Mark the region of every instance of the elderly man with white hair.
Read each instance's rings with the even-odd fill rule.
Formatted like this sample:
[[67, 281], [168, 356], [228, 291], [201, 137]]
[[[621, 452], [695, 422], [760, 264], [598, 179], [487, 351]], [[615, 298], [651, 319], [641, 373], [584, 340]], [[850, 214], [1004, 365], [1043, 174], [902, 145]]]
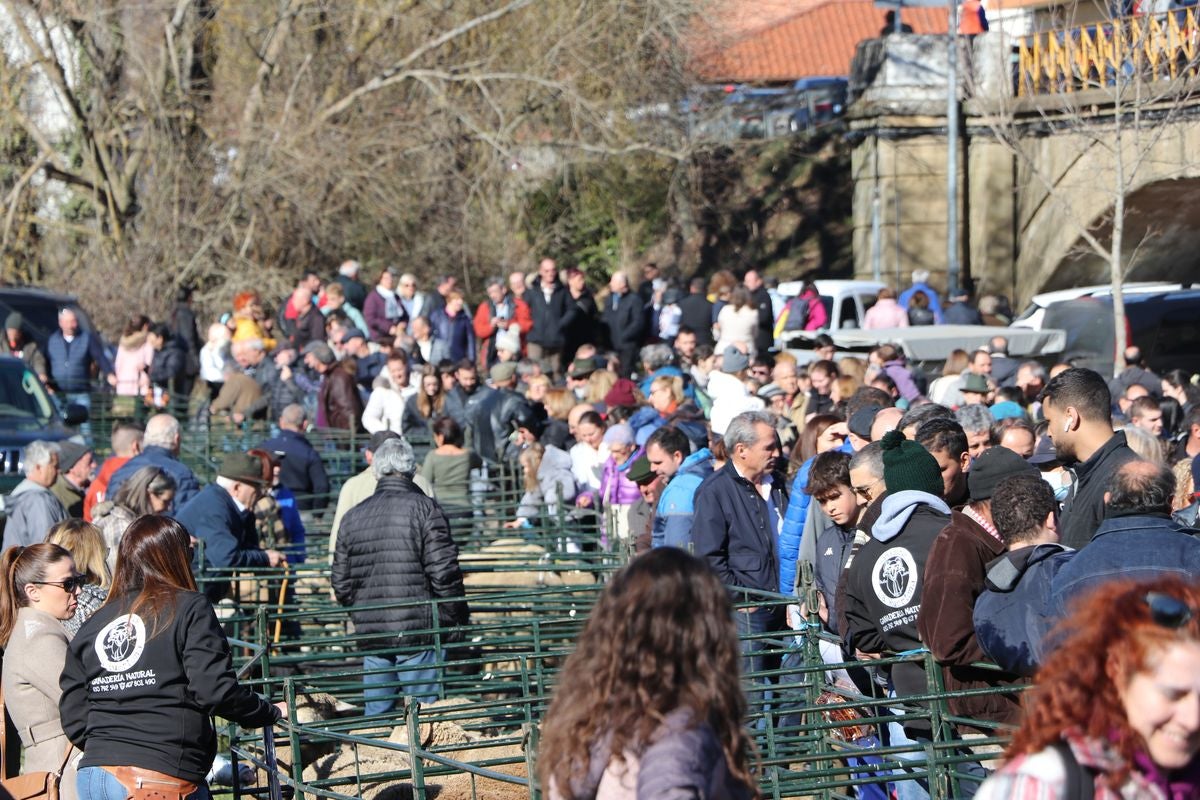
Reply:
[[177, 487], [172, 510], [181, 508], [194, 496], [200, 492], [200, 485], [195, 475], [189, 467], [179, 460], [181, 429], [178, 421], [169, 414], [156, 414], [146, 421], [142, 451], [130, 460], [113, 474], [106, 493], [108, 497], [116, 497], [122, 485], [138, 470], [147, 466], [154, 466], [163, 470], [174, 480]]
[[347, 512], [341, 522], [332, 564], [332, 587], [339, 603], [350, 608], [357, 635], [387, 634], [389, 638], [377, 640], [378, 645], [400, 644], [404, 651], [393, 656], [364, 656], [365, 679], [365, 712], [368, 717], [393, 710], [400, 694], [422, 704], [441, 697], [440, 661], [444, 658], [436, 640], [420, 632], [435, 627], [447, 628], [467, 624], [468, 612], [458, 554], [443, 508], [423, 493], [412, 480], [418, 466], [411, 445], [400, 437], [383, 442], [374, 453], [372, 468], [378, 482], [374, 494]]
[[3, 538], [3, 551], [12, 546], [27, 546], [44, 541], [50, 528], [57, 523], [68, 518], [67, 512], [57, 497], [49, 489], [56, 482], [59, 472], [59, 445], [39, 439], [26, 446], [23, 455], [23, 466], [25, 477], [14, 489], [5, 502], [7, 517]]
[[928, 270], [919, 269], [913, 271], [911, 275], [912, 285], [899, 295], [898, 304], [905, 309], [909, 307], [909, 302], [913, 295], [918, 292], [925, 294], [929, 301], [929, 308], [934, 314], [936, 323], [941, 324], [943, 320], [942, 308], [938, 292], [929, 285], [930, 274]]
[[342, 288], [346, 303], [361, 312], [368, 290], [358, 279], [361, 267], [358, 261], [352, 260], [346, 260], [339, 266], [336, 281]]

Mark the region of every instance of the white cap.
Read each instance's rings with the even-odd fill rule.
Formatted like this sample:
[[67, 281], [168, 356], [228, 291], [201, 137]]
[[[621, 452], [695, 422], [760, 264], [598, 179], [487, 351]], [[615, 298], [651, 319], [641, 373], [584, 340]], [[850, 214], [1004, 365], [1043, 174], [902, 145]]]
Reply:
[[747, 411], [757, 411], [765, 409], [765, 402], [756, 396], [728, 396], [715, 401], [711, 409], [710, 422], [710, 428], [715, 435], [723, 436], [733, 418]]

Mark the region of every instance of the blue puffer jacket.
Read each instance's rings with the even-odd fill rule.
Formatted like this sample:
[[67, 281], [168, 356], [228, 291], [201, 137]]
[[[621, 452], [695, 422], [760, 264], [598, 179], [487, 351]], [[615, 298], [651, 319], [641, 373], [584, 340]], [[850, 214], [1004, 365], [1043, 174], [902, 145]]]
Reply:
[[798, 469], [790, 490], [790, 499], [779, 540], [779, 553], [780, 567], [779, 590], [780, 594], [791, 594], [795, 593], [798, 556], [808, 511], [812, 497], [805, 491], [815, 456], [802, 463]]
[[[803, 537], [812, 497], [806, 491], [808, 480], [815, 456], [802, 463], [798, 469], [791, 486], [789, 503], [779, 540], [780, 574], [780, 584], [779, 593], [784, 594], [793, 594], [796, 588], [797, 564], [803, 543]], [[848, 440], [838, 449], [850, 455], [855, 454]], [[811, 544], [807, 552], [813, 552]]]
[[704, 479], [713, 472], [711, 450], [704, 448], [688, 456], [682, 463], [678, 471], [664, 489], [659, 501], [652, 527], [652, 547], [671, 546], [687, 550], [692, 540], [692, 525], [696, 490]]

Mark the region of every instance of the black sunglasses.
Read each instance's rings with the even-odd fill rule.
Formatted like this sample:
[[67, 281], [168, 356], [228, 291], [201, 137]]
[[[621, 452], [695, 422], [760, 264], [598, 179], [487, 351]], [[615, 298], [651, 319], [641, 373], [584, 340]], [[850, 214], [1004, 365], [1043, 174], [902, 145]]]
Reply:
[[72, 594], [81, 590], [87, 583], [87, 578], [83, 575], [76, 575], [62, 581], [36, 581], [30, 582], [36, 585], [52, 585], [60, 587], [65, 591]]
[[1144, 598], [1149, 608], [1152, 620], [1160, 626], [1171, 629], [1177, 629], [1188, 623], [1193, 617], [1193, 611], [1185, 602], [1170, 595], [1158, 592], [1148, 592]]

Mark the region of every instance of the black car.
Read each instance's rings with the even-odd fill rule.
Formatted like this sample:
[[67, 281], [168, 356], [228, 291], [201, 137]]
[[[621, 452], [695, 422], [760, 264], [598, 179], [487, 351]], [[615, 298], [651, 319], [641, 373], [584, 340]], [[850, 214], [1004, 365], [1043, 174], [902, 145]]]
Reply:
[[61, 441], [76, 435], [77, 431], [70, 427], [86, 421], [87, 411], [81, 406], [69, 406], [65, 420], [59, 412], [54, 402], [36, 375], [19, 359], [0, 355], [0, 493], [8, 494], [23, 477], [23, 455], [25, 446], [36, 440]]
[[49, 336], [59, 328], [58, 321], [58, 314], [61, 309], [68, 308], [75, 312], [81, 329], [93, 333], [95, 328], [89, 316], [79, 305], [75, 297], [32, 287], [1, 287], [0, 292], [0, 324], [14, 311], [21, 313], [24, 318], [24, 328], [27, 335], [32, 336], [44, 353]]
[[[1185, 288], [1169, 292], [1128, 294], [1125, 299], [1127, 342], [1139, 347], [1150, 368], [1160, 374], [1177, 368], [1192, 374], [1200, 372], [1200, 289]], [[1076, 365], [1093, 369], [1104, 375], [1113, 375], [1116, 348], [1112, 296], [1080, 298], [1051, 304], [1046, 310], [1042, 327], [1063, 329], [1068, 333], [1063, 358]]]

